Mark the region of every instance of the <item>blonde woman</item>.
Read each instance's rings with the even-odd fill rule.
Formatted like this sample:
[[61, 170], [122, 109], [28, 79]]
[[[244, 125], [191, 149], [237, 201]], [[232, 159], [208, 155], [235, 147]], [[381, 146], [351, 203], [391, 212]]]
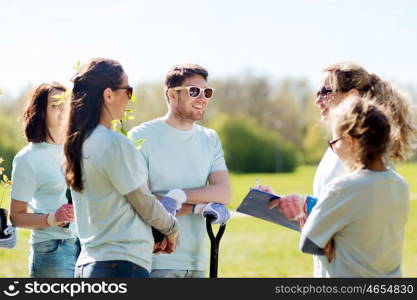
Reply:
[[[408, 186], [404, 179], [386, 164], [385, 157], [390, 147], [390, 124], [388, 119], [378, 107], [357, 97], [347, 100], [331, 113], [332, 138], [329, 142], [330, 149], [336, 154], [345, 166], [348, 173], [333, 180], [323, 191], [302, 229], [300, 247], [303, 252], [320, 255], [326, 254], [329, 263], [319, 265], [322, 277], [400, 277], [405, 224], [407, 220], [409, 205], [409, 193]], [[331, 251], [325, 253], [326, 245], [334, 243]]]
[[[411, 149], [411, 144], [416, 132], [416, 128], [412, 121], [409, 105], [402, 95], [392, 87], [390, 83], [367, 71], [362, 67], [354, 63], [348, 62], [332, 64], [324, 69], [322, 86], [317, 93], [316, 103], [320, 110], [322, 121], [329, 128], [328, 119], [329, 113], [340, 104], [349, 96], [359, 96], [366, 101], [373, 99], [382, 107], [390, 123], [390, 142], [385, 156], [390, 165], [406, 159]], [[302, 225], [306, 220], [306, 215], [314, 206], [316, 201], [323, 193], [329, 183], [339, 176], [346, 174], [346, 170], [341, 160], [329, 147], [323, 157], [318, 167], [314, 178], [313, 189], [313, 197], [294, 194], [283, 197], [278, 201], [272, 201], [270, 206], [279, 209], [290, 219], [299, 220]], [[313, 274], [320, 277], [326, 275], [320, 272], [328, 262], [327, 258], [323, 256], [314, 256], [315, 265]], [[261, 186], [260, 189], [268, 192], [275, 193], [272, 189], [266, 186]], [[331, 243], [328, 248], [330, 252]]]

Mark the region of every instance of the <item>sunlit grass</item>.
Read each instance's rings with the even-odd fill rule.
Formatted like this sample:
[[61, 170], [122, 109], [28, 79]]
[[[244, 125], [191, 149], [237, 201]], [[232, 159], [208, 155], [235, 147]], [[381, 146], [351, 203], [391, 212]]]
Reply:
[[[298, 249], [298, 233], [264, 221], [249, 217], [234, 218], [229, 221], [225, 234], [221, 242], [219, 257], [219, 277], [312, 277], [312, 256], [300, 253]], [[250, 187], [255, 185], [255, 181], [258, 177], [261, 184], [271, 185], [279, 194], [298, 193], [311, 193], [315, 166], [301, 166], [295, 173], [281, 174], [232, 174], [231, 179], [233, 198], [229, 207], [236, 209]], [[417, 200], [417, 163], [409, 163], [398, 167], [398, 172], [406, 179], [410, 186], [411, 202], [409, 219], [406, 227], [403, 262], [403, 277], [417, 277]], [[29, 250], [28, 240], [30, 234], [29, 230], [19, 230], [19, 240], [15, 249], [0, 249], [0, 277], [28, 277], [27, 263]], [[2, 207], [8, 207], [9, 203], [8, 198]]]

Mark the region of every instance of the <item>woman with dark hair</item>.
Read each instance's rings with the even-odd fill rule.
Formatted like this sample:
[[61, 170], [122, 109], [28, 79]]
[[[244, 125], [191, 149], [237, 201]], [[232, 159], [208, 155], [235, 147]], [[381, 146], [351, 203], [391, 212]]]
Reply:
[[[32, 229], [30, 242], [31, 248], [29, 262], [30, 277], [73, 277], [75, 264], [80, 250], [79, 242], [72, 230], [65, 225], [73, 221], [73, 210], [72, 205], [68, 203], [65, 195], [66, 189], [65, 177], [62, 171], [63, 149], [62, 145], [63, 137], [63, 128], [65, 108], [63, 101], [59, 99], [61, 94], [65, 92], [65, 87], [58, 83], [43, 83], [36, 87], [30, 98], [28, 105], [23, 116], [25, 134], [29, 144], [20, 151], [13, 160], [11, 200], [11, 220], [14, 226]], [[28, 205], [33, 212], [28, 212]]]
[[175, 250], [178, 236], [178, 225], [174, 216], [166, 211], [164, 207], [149, 191], [135, 147], [131, 141], [124, 136], [111, 130], [112, 121], [122, 119], [125, 108], [132, 95], [132, 89], [129, 85], [128, 78], [120, 64], [113, 60], [95, 57], [82, 66], [74, 77], [69, 121], [64, 144], [66, 175], [66, 182], [71, 189], [75, 210], [75, 219], [81, 243], [81, 253], [77, 262], [76, 277], [148, 277], [151, 267], [154, 244], [151, 225], [167, 236], [161, 248], [169, 254]]

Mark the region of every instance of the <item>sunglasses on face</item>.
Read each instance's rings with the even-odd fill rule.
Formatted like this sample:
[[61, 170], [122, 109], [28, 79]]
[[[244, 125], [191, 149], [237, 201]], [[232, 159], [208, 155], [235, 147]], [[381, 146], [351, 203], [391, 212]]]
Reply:
[[133, 87], [129, 86], [127, 87], [119, 87], [116, 89], [122, 89], [126, 90], [126, 93], [129, 99], [131, 99], [133, 94]]
[[328, 144], [331, 149], [332, 150], [334, 151], [333, 147], [336, 143], [342, 139], [343, 139], [343, 136], [340, 137], [335, 139], [328, 140]]
[[331, 89], [327, 89], [327, 88], [323, 86], [320, 90], [316, 93], [317, 97], [325, 99], [327, 99], [328, 95], [332, 93], [333, 91]]
[[186, 89], [188, 91], [188, 95], [193, 98], [198, 98], [202, 92], [204, 96], [207, 100], [208, 99], [212, 98], [214, 91], [214, 89], [212, 88], [206, 87], [208, 88], [201, 88], [194, 86], [190, 86], [184, 87], [186, 86], [182, 86], [178, 87], [172, 88], [177, 91]]

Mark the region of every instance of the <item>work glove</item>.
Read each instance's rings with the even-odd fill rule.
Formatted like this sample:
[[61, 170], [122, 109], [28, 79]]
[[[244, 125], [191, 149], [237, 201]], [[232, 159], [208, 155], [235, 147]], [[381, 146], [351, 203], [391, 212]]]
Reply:
[[0, 240], [0, 248], [11, 248], [15, 247], [17, 240], [17, 235], [15, 227], [11, 226], [7, 226], [3, 231], [6, 236], [9, 236]]
[[174, 216], [176, 215], [176, 213], [180, 211], [183, 203], [187, 201], [187, 196], [185, 192], [181, 189], [174, 189], [172, 190], [171, 190], [165, 195], [161, 201], [161, 203], [168, 212]]
[[230, 213], [228, 209], [227, 209], [225, 205], [217, 203], [210, 203], [206, 204], [199, 204], [195, 205], [194, 209], [194, 213], [197, 214], [201, 214], [203, 217], [212, 216], [213, 218], [211, 222], [213, 224], [224, 224], [228, 221], [230, 217]]

